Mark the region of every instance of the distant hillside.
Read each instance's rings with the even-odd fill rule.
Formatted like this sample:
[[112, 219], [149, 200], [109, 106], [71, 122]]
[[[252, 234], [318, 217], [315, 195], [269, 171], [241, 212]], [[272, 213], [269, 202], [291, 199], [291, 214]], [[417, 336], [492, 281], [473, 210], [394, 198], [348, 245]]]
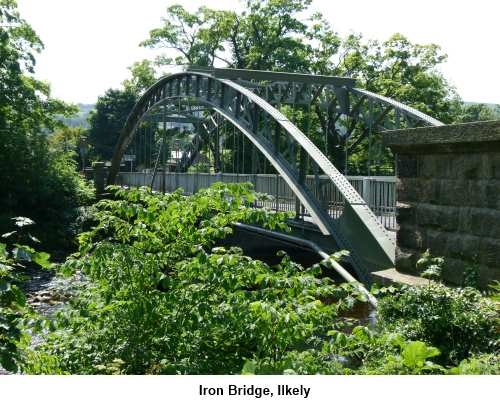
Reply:
[[79, 109], [79, 112], [73, 116], [68, 118], [62, 117], [61, 120], [63, 123], [70, 127], [79, 127], [88, 128], [89, 126], [87, 119], [90, 113], [94, 108], [96, 104], [83, 104], [79, 103], [77, 105]]

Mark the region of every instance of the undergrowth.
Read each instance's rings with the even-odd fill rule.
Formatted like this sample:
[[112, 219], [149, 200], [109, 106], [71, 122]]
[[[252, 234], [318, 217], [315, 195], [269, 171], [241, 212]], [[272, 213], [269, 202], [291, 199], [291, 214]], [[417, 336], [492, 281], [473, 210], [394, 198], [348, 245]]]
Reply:
[[342, 316], [345, 310], [366, 299], [352, 284], [335, 284], [322, 274], [322, 262], [307, 269], [295, 263], [282, 251], [280, 264], [272, 266], [244, 255], [240, 248], [220, 248], [220, 241], [233, 232], [232, 223], [242, 222], [285, 231], [287, 214], [252, 208], [256, 195], [249, 184], [217, 184], [188, 198], [179, 191], [164, 195], [143, 188], [128, 190], [112, 187], [114, 199], [101, 201], [92, 207], [94, 226], [79, 236], [80, 250], [66, 260], [59, 272], [67, 275], [82, 273], [87, 283], [57, 316], [44, 344], [24, 351], [23, 368], [24, 373], [121, 374], [282, 374], [395, 374], [498, 373], [498, 360], [496, 340], [498, 335], [497, 312], [491, 301], [473, 289], [455, 290], [432, 281], [425, 287], [399, 288], [393, 287], [380, 290], [379, 324], [374, 328], [363, 326]]

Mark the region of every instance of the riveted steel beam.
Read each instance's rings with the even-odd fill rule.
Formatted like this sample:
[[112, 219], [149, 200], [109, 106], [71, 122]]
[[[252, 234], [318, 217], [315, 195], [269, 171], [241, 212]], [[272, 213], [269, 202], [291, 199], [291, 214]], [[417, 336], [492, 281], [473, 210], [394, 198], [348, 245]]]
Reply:
[[216, 78], [223, 79], [248, 81], [284, 82], [290, 82], [311, 84], [320, 85], [330, 85], [338, 87], [345, 86], [349, 88], [355, 86], [355, 80], [351, 78], [332, 76], [282, 72], [266, 71], [241, 69], [219, 68], [210, 68], [189, 66], [186, 71], [199, 72], [209, 74]]

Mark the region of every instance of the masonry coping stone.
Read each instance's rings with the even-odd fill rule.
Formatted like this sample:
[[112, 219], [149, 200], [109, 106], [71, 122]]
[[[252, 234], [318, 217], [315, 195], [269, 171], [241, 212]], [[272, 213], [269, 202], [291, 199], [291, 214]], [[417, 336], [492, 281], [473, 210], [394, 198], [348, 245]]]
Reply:
[[423, 127], [408, 129], [387, 131], [382, 134], [382, 139], [383, 143], [397, 153], [407, 153], [412, 154], [427, 153], [431, 152], [436, 153], [491, 151], [500, 151], [500, 120], [495, 120], [451, 125]]

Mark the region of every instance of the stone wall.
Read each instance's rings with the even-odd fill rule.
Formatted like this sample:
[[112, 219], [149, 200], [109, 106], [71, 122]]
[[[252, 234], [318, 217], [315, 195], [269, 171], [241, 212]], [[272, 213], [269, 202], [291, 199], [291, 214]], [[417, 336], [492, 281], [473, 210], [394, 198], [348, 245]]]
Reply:
[[458, 284], [462, 283], [464, 271], [473, 269], [479, 273], [480, 284], [484, 286], [493, 280], [500, 280], [500, 120], [466, 124], [393, 131], [385, 133], [383, 140], [396, 154], [398, 218], [396, 269], [403, 272], [415, 273], [415, 263], [422, 252], [429, 248], [433, 256], [445, 256], [446, 264], [443, 275], [446, 280]]

